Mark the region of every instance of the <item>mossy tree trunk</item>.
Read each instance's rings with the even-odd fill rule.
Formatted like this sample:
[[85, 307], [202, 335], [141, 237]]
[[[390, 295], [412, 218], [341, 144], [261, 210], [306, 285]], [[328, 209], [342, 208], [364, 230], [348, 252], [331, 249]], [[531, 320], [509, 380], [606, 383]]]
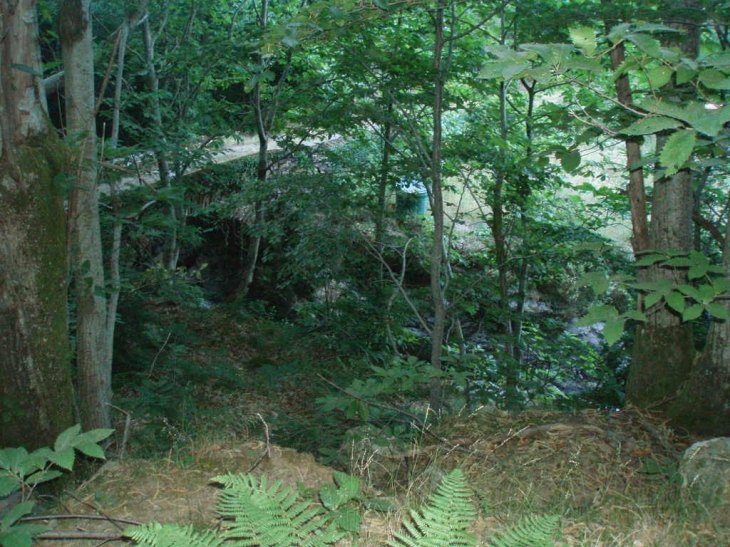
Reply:
[[47, 116], [42, 80], [38, 76], [41, 68], [35, 0], [0, 0], [0, 146], [0, 301], [0, 405], [3, 418], [0, 422], [0, 446], [24, 446], [30, 449], [50, 444], [58, 434], [73, 423], [73, 392], [71, 383], [67, 326], [65, 214], [60, 172], [63, 166], [63, 150]]
[[[695, 355], [692, 327], [689, 323], [683, 323], [681, 316], [661, 302], [647, 311], [648, 321], [637, 328], [632, 360], [626, 388], [627, 401], [640, 407], [663, 406], [673, 398], [687, 378]], [[671, 177], [657, 180], [654, 184], [650, 247], [654, 250], [661, 251], [679, 250], [690, 251], [692, 243], [692, 176], [688, 170], [684, 170]], [[666, 279], [675, 284], [686, 283], [686, 271], [654, 267], [640, 274], [651, 283]]]
[[99, 193], [97, 181], [97, 167], [93, 47], [91, 25], [90, 0], [61, 0], [59, 7], [59, 34], [63, 51], [65, 75], [65, 96], [67, 131], [71, 141], [72, 163], [69, 171], [73, 185], [69, 200], [69, 237], [76, 302], [76, 349], [78, 399], [81, 424], [85, 430], [111, 427], [111, 382], [112, 346], [107, 340], [107, 305], [99, 213]]
[[[681, 316], [669, 308], [663, 301], [646, 311], [649, 321], [637, 328], [632, 360], [626, 388], [627, 401], [641, 407], [652, 406], [667, 409], [670, 401], [676, 396], [689, 374], [695, 354], [692, 324], [682, 322]], [[660, 176], [655, 180], [652, 197], [651, 224], [649, 230], [649, 247], [653, 250], [690, 252], [693, 244], [693, 173], [687, 168], [667, 177]], [[700, 25], [694, 19], [702, 10], [692, 8], [693, 2], [682, 3], [668, 2], [665, 12], [669, 24], [683, 32], [672, 37], [678, 43], [666, 43], [665, 46], [679, 46], [686, 57], [697, 57]], [[651, 282], [667, 280], [674, 284], [687, 283], [686, 270], [652, 267], [639, 271], [639, 278]], [[681, 100], [687, 88], [670, 83], [661, 90], [665, 100]], [[638, 196], [640, 185], [633, 180], [628, 190], [632, 193], [632, 213], [638, 218], [634, 201]], [[641, 249], [641, 227], [634, 223], [634, 245]], [[661, 150], [669, 135], [657, 138], [657, 150]]]
[[[699, 359], [691, 371], [689, 379], [684, 386], [679, 396], [669, 409], [669, 416], [672, 424], [696, 433], [715, 436], [730, 436], [730, 321], [714, 320], [710, 326], [706, 345]], [[727, 221], [723, 247], [723, 262], [726, 277], [730, 280], [730, 222]], [[723, 300], [723, 304], [730, 312], [730, 302]]]

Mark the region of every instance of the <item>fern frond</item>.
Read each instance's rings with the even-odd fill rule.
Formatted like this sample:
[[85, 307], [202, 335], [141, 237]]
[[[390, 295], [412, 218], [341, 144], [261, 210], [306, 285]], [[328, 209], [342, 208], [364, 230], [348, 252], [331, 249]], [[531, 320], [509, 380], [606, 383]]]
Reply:
[[516, 525], [510, 529], [500, 533], [494, 538], [492, 538], [492, 547], [522, 547], [526, 546], [535, 547], [555, 547], [554, 536], [558, 528], [560, 517], [555, 515], [541, 516], [531, 515], [526, 517]]
[[396, 534], [395, 538], [388, 543], [392, 547], [463, 547], [473, 547], [476, 543], [474, 536], [468, 532], [468, 528], [476, 517], [476, 512], [470, 500], [470, 493], [461, 469], [456, 469], [444, 478], [435, 493], [430, 497], [425, 506], [421, 508], [420, 512], [412, 511], [411, 518], [404, 523], [404, 532]]
[[282, 482], [278, 481], [269, 487], [265, 475], [259, 480], [251, 475], [242, 474], [216, 477], [212, 480], [224, 484], [225, 488], [220, 497], [218, 512], [225, 519], [229, 520], [222, 538], [235, 540], [236, 544], [242, 547], [250, 546], [263, 547], [322, 547], [333, 544], [346, 534], [324, 517], [324, 509], [300, 500], [297, 493], [291, 488], [282, 488]]
[[182, 526], [175, 524], [167, 524], [152, 523], [131, 528], [124, 531], [124, 535], [130, 538], [141, 547], [219, 547], [224, 541], [211, 532], [196, 532], [192, 526]]

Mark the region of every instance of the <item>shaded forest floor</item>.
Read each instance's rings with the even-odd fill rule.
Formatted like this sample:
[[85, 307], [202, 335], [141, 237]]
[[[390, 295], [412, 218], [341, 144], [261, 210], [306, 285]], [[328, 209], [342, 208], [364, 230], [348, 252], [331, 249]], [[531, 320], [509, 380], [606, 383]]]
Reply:
[[[682, 498], [676, 472], [678, 458], [692, 440], [679, 437], [666, 427], [660, 417], [633, 409], [561, 412], [533, 409], [518, 413], [482, 408], [448, 417], [405, 447], [366, 437], [356, 444], [342, 445], [337, 467], [361, 479], [365, 499], [385, 501], [391, 511], [364, 510], [362, 533], [348, 545], [380, 545], [399, 527], [409, 509], [421, 503], [450, 469], [461, 467], [472, 488], [479, 515], [474, 527], [480, 545], [487, 545], [493, 533], [514, 524], [527, 515], [560, 514], [562, 538], [556, 545], [603, 547], [697, 546], [722, 547], [730, 544], [730, 515], [711, 512]], [[195, 384], [188, 403], [196, 408], [184, 426], [165, 417], [145, 418], [130, 413], [130, 445], [112, 447], [110, 460], [56, 507], [57, 513], [104, 516], [140, 522], [175, 522], [215, 529], [217, 489], [209, 478], [226, 473], [249, 472], [312, 490], [332, 481], [333, 467], [319, 464], [312, 455], [276, 445], [288, 439], [277, 432], [277, 424], [293, 423], [292, 429], [307, 437], [306, 424], [319, 420], [313, 400], [322, 389], [313, 376], [287, 369], [285, 364], [303, 351], [313, 360], [327, 357], [325, 350], [319, 356], [303, 341], [291, 340], [285, 346], [278, 337], [287, 337], [285, 325], [278, 331], [257, 330], [261, 325], [231, 322], [226, 313], [199, 311], [187, 325], [193, 336], [186, 344], [186, 359], [206, 370]], [[106, 521], [51, 520], [54, 531], [73, 530], [120, 532]], [[163, 455], [151, 451], [150, 439], [168, 439]], [[170, 324], [184, 320], [179, 309], [169, 309]], [[316, 448], [319, 441], [314, 426], [307, 445]], [[126, 401], [145, 396], [144, 391], [128, 391]], [[213, 373], [222, 367], [228, 372], [222, 379]], [[63, 545], [85, 545], [89, 542], [57, 542]]]

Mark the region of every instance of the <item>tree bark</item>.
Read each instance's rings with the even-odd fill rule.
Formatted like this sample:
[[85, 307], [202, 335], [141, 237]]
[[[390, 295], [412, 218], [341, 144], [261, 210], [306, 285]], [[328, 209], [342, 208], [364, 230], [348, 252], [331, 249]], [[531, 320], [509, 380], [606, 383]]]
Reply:
[[[431, 334], [432, 344], [430, 363], [437, 370], [442, 370], [442, 358], [446, 324], [446, 308], [445, 289], [443, 285], [444, 239], [444, 206], [442, 182], [442, 117], [444, 105], [445, 75], [443, 64], [443, 51], [445, 43], [444, 28], [444, 15], [445, 5], [443, 0], [437, 0], [434, 16], [435, 39], [434, 54], [434, 93], [432, 147], [430, 170], [432, 202], [432, 212], [434, 224], [434, 230], [431, 254], [430, 283], [434, 322]], [[443, 395], [441, 385], [438, 381], [432, 388], [431, 404], [438, 413], [443, 407]]]
[[[263, 103], [261, 95], [261, 83], [259, 79], [252, 90], [252, 99], [259, 145], [257, 167], [257, 181], [263, 185], [266, 181], [269, 169], [268, 158], [269, 132], [273, 123], [277, 104], [271, 105], [266, 109]], [[241, 278], [236, 293], [236, 298], [241, 299], [246, 296], [253, 281], [259, 258], [262, 240], [261, 234], [257, 232], [250, 236], [246, 259]], [[257, 199], [253, 205], [254, 209], [253, 225], [260, 228], [265, 221], [263, 200]], [[259, 21], [260, 30], [264, 33], [268, 25], [269, 11], [269, 5], [268, 0], [262, 0]], [[259, 54], [259, 72], [264, 72], [265, 62], [263, 54]]]
[[[730, 321], [713, 320], [710, 326], [705, 347], [701, 355], [691, 370], [690, 375], [679, 396], [672, 404], [668, 413], [672, 425], [700, 434], [715, 436], [730, 436]], [[723, 246], [723, 263], [726, 278], [730, 280], [730, 222], [726, 222]], [[730, 301], [726, 299], [719, 301], [730, 312]]]
[[3, 418], [0, 422], [0, 446], [24, 446], [29, 449], [51, 444], [57, 435], [73, 423], [73, 394], [70, 371], [67, 323], [65, 214], [60, 176], [65, 160], [59, 140], [48, 119], [44, 91], [40, 76], [41, 65], [35, 0], [0, 0], [0, 234], [0, 402]]
[[[668, 408], [668, 404], [677, 394], [688, 377], [695, 355], [694, 341], [691, 323], [683, 323], [681, 316], [669, 308], [663, 301], [646, 311], [649, 320], [637, 328], [633, 351], [633, 357], [627, 381], [626, 396], [628, 401], [640, 407]], [[684, 169], [671, 176], [659, 178], [654, 182], [649, 245], [652, 250], [690, 252], [693, 242], [693, 173], [688, 169]], [[664, 44], [670, 46], [679, 46], [685, 56], [695, 58], [699, 48], [699, 26], [689, 17], [696, 17], [701, 10], [688, 9], [693, 2], [679, 4], [670, 1], [664, 14], [672, 25], [683, 31], [680, 43]], [[674, 284], [686, 283], [686, 272], [679, 269], [652, 267], [639, 271], [639, 277], [648, 281], [668, 280]], [[684, 89], [670, 82], [661, 92], [664, 97], [681, 99]], [[657, 150], [664, 146], [668, 134], [657, 137]]]
[[[661, 406], [675, 396], [683, 382], [687, 379], [695, 353], [692, 329], [690, 324], [682, 322], [681, 316], [661, 302], [647, 311], [648, 321], [638, 326], [633, 351], [633, 359], [629, 371], [626, 390], [627, 400], [633, 404], [642, 407], [657, 405]], [[659, 251], [678, 250], [688, 252], [692, 245], [692, 174], [687, 170], [683, 170], [671, 177], [657, 180], [654, 185], [651, 231], [651, 249]], [[666, 279], [676, 284], [686, 282], [686, 272], [678, 269], [651, 267], [643, 274], [649, 282]]]
[[62, 47], [65, 72], [65, 99], [67, 132], [71, 140], [72, 160], [71, 172], [73, 187], [69, 200], [69, 240], [76, 301], [76, 347], [78, 399], [81, 425], [85, 430], [111, 427], [111, 366], [112, 356], [106, 340], [107, 326], [107, 300], [104, 294], [105, 286], [99, 212], [99, 193], [97, 181], [97, 167], [93, 47], [91, 23], [90, 0], [61, 0], [59, 7], [59, 34]]

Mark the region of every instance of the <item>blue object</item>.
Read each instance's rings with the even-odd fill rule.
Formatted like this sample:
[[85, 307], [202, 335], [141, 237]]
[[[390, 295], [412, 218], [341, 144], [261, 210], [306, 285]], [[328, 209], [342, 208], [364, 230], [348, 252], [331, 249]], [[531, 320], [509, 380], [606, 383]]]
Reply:
[[400, 216], [426, 216], [429, 204], [427, 188], [423, 182], [413, 179], [402, 179], [396, 185], [396, 213]]

